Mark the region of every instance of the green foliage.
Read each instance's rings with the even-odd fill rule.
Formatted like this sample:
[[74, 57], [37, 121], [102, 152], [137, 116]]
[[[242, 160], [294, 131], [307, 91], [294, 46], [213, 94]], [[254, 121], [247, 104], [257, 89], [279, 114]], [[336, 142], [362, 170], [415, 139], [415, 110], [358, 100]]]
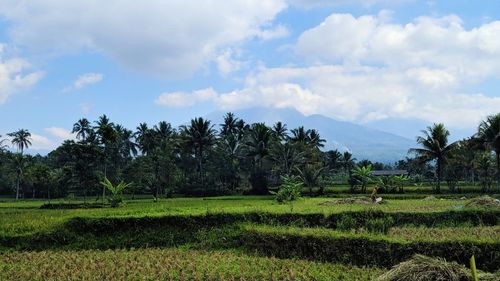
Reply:
[[339, 230], [348, 231], [354, 229], [355, 229], [358, 227], [358, 223], [355, 218], [349, 215], [340, 215], [336, 222], [336, 228]]
[[290, 177], [284, 177], [286, 176], [282, 177], [282, 184], [277, 192], [271, 191], [269, 192], [274, 195], [275, 195], [275, 200], [280, 203], [286, 203], [294, 201], [300, 198], [301, 196], [301, 191], [303, 184], [297, 178], [292, 176]]
[[123, 181], [122, 180], [119, 184], [115, 185], [112, 184], [106, 176], [101, 183], [104, 187], [105, 187], [111, 192], [112, 196], [110, 200], [110, 202], [112, 207], [118, 207], [120, 202], [122, 202], [121, 195], [125, 189], [131, 185], [133, 183], [127, 183], [127, 184]]
[[367, 230], [370, 232], [377, 233], [387, 234], [394, 223], [394, 221], [391, 216], [387, 216], [387, 217], [372, 219], [368, 220], [366, 223]]
[[371, 173], [372, 169], [372, 165], [367, 165], [369, 166], [363, 166], [361, 167], [357, 166], [351, 171], [353, 180], [355, 184], [355, 185], [359, 185], [361, 188], [361, 192], [366, 192], [366, 187], [367, 189], [368, 184], [372, 182], [372, 178]]

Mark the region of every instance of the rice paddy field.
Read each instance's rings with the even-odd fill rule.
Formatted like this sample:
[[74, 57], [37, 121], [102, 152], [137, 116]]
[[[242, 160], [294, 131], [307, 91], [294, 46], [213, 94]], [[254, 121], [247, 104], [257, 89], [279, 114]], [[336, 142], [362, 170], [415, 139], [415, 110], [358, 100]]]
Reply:
[[394, 266], [418, 254], [454, 261], [468, 268], [470, 256], [474, 255], [478, 269], [497, 279], [500, 268], [500, 208], [494, 194], [486, 199], [469, 194], [431, 197], [412, 194], [385, 197], [382, 204], [370, 204], [344, 194], [333, 197], [303, 198], [291, 204], [279, 204], [269, 196], [236, 196], [205, 198], [185, 198], [163, 199], [157, 202], [150, 199], [125, 200], [118, 208], [112, 208], [90, 199], [87, 205], [78, 200], [55, 200], [49, 205], [44, 201], [0, 201], [0, 280], [375, 280]]

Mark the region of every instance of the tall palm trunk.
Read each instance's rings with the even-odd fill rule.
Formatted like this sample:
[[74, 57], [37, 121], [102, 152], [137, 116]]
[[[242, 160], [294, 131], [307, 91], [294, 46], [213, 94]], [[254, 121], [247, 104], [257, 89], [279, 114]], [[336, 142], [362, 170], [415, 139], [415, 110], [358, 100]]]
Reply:
[[498, 183], [497, 184], [499, 192], [500, 190], [500, 151], [495, 151], [496, 156], [497, 168], [497, 179]]
[[203, 188], [204, 186], [204, 182], [203, 165], [203, 150], [200, 146], [199, 151], [199, 166], [200, 172], [201, 184]]
[[[107, 178], [107, 163], [106, 163], [107, 158], [105, 155], [104, 166], [104, 178]], [[105, 195], [107, 194], [105, 194], [106, 190], [106, 188], [103, 184], [102, 200], [102, 204], [104, 204]]]
[[16, 185], [16, 202], [19, 198], [20, 182], [20, 178], [21, 176], [19, 170], [17, 174]]
[[440, 193], [441, 174], [441, 169], [442, 161], [441, 157], [438, 157], [437, 160], [437, 182], [436, 193]]

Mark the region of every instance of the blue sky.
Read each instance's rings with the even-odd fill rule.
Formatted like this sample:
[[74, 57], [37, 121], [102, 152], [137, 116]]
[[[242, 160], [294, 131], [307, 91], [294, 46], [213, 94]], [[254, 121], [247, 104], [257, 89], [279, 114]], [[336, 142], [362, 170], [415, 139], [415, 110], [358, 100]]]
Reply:
[[338, 0], [201, 1], [197, 0], [161, 1], [104, 1], [90, 0], [20, 1], [0, 0], [0, 136], [23, 127], [34, 134], [33, 152], [51, 150], [64, 139], [72, 137], [69, 131], [76, 120], [83, 117], [93, 120], [105, 113], [114, 121], [132, 129], [142, 122], [153, 124], [163, 119], [177, 126], [195, 116], [202, 116], [217, 110], [229, 111], [252, 106], [292, 107], [306, 115], [318, 113], [334, 118], [373, 126], [385, 120], [401, 120], [402, 125], [423, 122], [443, 122], [453, 130], [472, 133], [483, 116], [500, 111], [500, 2], [495, 0], [486, 1]]

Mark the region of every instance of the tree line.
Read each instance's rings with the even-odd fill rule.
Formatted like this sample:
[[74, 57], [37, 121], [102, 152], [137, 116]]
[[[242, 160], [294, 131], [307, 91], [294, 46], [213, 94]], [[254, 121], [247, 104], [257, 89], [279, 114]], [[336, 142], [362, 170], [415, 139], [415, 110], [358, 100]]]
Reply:
[[[500, 189], [500, 114], [490, 116], [479, 125], [477, 135], [454, 143], [448, 143], [449, 132], [443, 124], [435, 124], [427, 129], [417, 139], [418, 147], [410, 149], [410, 156], [391, 165], [375, 163], [365, 159], [357, 161], [349, 151], [323, 150], [325, 141], [317, 130], [300, 127], [289, 130], [285, 124], [278, 122], [271, 126], [261, 123], [250, 124], [228, 112], [219, 127], [202, 118], [193, 118], [189, 124], [174, 128], [170, 123], [162, 121], [152, 127], [143, 122], [133, 131], [113, 122], [104, 114], [93, 123], [83, 117], [75, 123], [72, 131], [76, 136], [76, 140], [67, 140], [46, 156], [24, 154], [25, 150], [31, 145], [31, 135], [28, 130], [23, 129], [7, 134], [10, 140], [0, 137], [0, 195], [14, 195], [18, 198], [42, 198], [74, 196], [106, 196], [106, 190], [100, 183], [105, 178], [115, 183], [123, 181], [131, 184], [127, 192], [133, 194], [150, 194], [157, 198], [174, 194], [193, 195], [250, 194], [269, 194], [268, 188], [280, 185], [283, 177], [297, 177], [311, 194], [322, 194], [325, 186], [349, 184], [353, 192], [366, 192], [366, 186], [362, 174], [368, 174], [371, 168], [378, 170], [391, 169], [408, 169], [412, 183], [426, 182], [433, 184], [435, 191], [440, 193], [442, 181], [446, 183], [452, 192], [461, 181], [471, 185], [478, 185], [486, 192], [492, 190], [496, 175]], [[9, 140], [16, 151], [7, 150]]]

